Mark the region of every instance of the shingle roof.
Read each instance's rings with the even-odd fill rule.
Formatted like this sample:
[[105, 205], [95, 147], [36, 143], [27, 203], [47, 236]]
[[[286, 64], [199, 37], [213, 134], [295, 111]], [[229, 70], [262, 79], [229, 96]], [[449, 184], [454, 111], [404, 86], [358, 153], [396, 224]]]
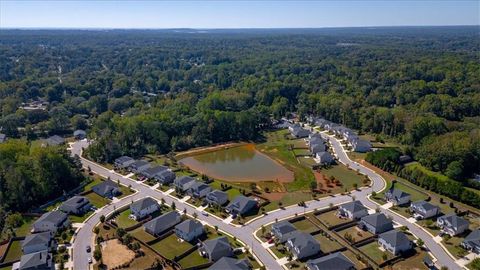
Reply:
[[54, 135], [50, 137], [45, 140], [48, 145], [52, 145], [54, 146], [56, 145], [60, 145], [64, 143], [65, 141], [65, 139], [57, 135]]
[[214, 258], [218, 256], [218, 254], [223, 254], [227, 253], [231, 251], [231, 247], [228, 241], [227, 237], [223, 236], [224, 237], [220, 237], [213, 239], [204, 241], [203, 244], [203, 248], [207, 253], [211, 254], [211, 257]]
[[111, 192], [113, 189], [117, 188], [117, 189], [119, 188], [117, 184], [110, 180], [106, 180], [98, 184], [93, 187], [92, 188], [93, 191], [103, 196], [104, 195]]
[[384, 240], [388, 243], [395, 247], [396, 246], [401, 246], [410, 242], [410, 241], [406, 235], [402, 232], [400, 232], [396, 230], [392, 230], [381, 234], [380, 233], [379, 238]]
[[272, 229], [274, 229], [278, 231], [282, 234], [283, 234], [298, 230], [288, 221], [283, 221], [276, 223], [272, 225]]
[[247, 260], [246, 259], [238, 260], [233, 258], [227, 257], [223, 257], [210, 267], [209, 270], [248, 270], [251, 268]]
[[330, 254], [317, 259], [307, 261], [307, 266], [312, 270], [342, 270], [355, 269], [354, 264], [340, 252], [335, 252], [337, 253]]
[[169, 170], [165, 170], [161, 172], [156, 175], [156, 177], [161, 178], [169, 179], [170, 177], [170, 179], [175, 177], [175, 173], [173, 171]]
[[41, 233], [33, 234], [26, 236], [22, 243], [22, 249], [31, 245], [37, 245], [44, 244], [48, 245], [52, 238], [50, 232], [43, 232]]
[[390, 192], [392, 196], [396, 198], [401, 198], [405, 197], [410, 196], [410, 194], [398, 189], [393, 188], [389, 190], [389, 194]]
[[341, 205], [338, 207], [345, 209], [345, 210], [350, 212], [353, 213], [364, 210], [368, 210], [367, 209], [360, 201], [356, 200]]
[[116, 159], [115, 158], [115, 162], [122, 163], [130, 161], [134, 161], [132, 160], [134, 159], [128, 156], [122, 156], [120, 157]]
[[83, 130], [75, 130], [73, 134], [74, 136], [85, 135], [86, 135], [86, 132]]
[[200, 191], [204, 189], [210, 188], [210, 186], [202, 182], [195, 181], [195, 182], [190, 188], [193, 190], [198, 191], [196, 190]]
[[480, 246], [480, 230], [478, 229], [473, 231], [466, 237], [465, 238], [463, 242], [468, 243], [472, 244], [470, 245]]
[[155, 167], [151, 167], [143, 171], [143, 174], [148, 175], [154, 176], [168, 169], [167, 167], [163, 166], [153, 166]]
[[140, 211], [143, 209], [145, 209], [153, 205], [158, 205], [158, 202], [155, 200], [149, 197], [145, 197], [147, 198], [144, 198], [134, 202], [130, 205], [130, 209], [134, 210], [135, 211]]
[[361, 218], [361, 220], [377, 228], [386, 225], [384, 224], [392, 223], [392, 221], [386, 217], [383, 213], [375, 213]]
[[208, 195], [208, 197], [212, 196], [216, 198], [217, 198], [218, 201], [222, 201], [228, 199], [228, 194], [226, 192], [218, 190], [215, 190], [211, 191]]
[[234, 206], [240, 211], [241, 211], [248, 205], [250, 201], [252, 201], [257, 202], [254, 200], [249, 198], [242, 195], [238, 195], [238, 196], [234, 198], [234, 199], [227, 207], [227, 208], [231, 208]]
[[34, 224], [45, 222], [53, 223], [54, 224], [58, 225], [62, 223], [66, 218], [68, 218], [67, 214], [64, 213], [60, 211], [56, 210], [57, 211], [48, 212], [42, 215]]
[[195, 179], [189, 176], [182, 176], [174, 180], [175, 184], [179, 185], [183, 185], [190, 182], [195, 181]]
[[297, 247], [300, 250], [311, 246], [312, 245], [319, 245], [319, 244], [311, 234], [300, 231], [298, 231], [293, 234], [293, 236], [287, 241], [291, 241], [293, 246]]
[[439, 218], [447, 221], [454, 227], [456, 228], [467, 225], [470, 223], [468, 221], [460, 217], [453, 213], [451, 214], [445, 215]]
[[439, 207], [428, 202], [424, 201], [418, 201], [411, 204], [415, 207], [422, 208], [426, 211], [429, 211], [433, 209], [439, 208]]
[[146, 165], [149, 164], [147, 161], [143, 160], [138, 160], [134, 162], [129, 166], [132, 167], [136, 167], [138, 168]]
[[175, 229], [180, 231], [188, 233], [195, 230], [200, 227], [203, 228], [203, 225], [198, 221], [190, 219], [188, 219], [175, 226]]
[[160, 233], [172, 227], [177, 224], [180, 219], [180, 214], [176, 211], [173, 211], [166, 213], [144, 224], [144, 227], [149, 230], [156, 233]]
[[20, 264], [20, 269], [25, 269], [29, 268], [36, 269], [45, 269], [43, 268], [39, 268], [46, 265], [49, 260], [49, 254], [45, 251], [40, 251], [42, 252], [37, 252], [29, 254], [24, 255], [21, 257]]
[[88, 199], [86, 197], [82, 196], [74, 196], [63, 203], [62, 206], [65, 206], [75, 208], [79, 208], [88, 203], [89, 203]]

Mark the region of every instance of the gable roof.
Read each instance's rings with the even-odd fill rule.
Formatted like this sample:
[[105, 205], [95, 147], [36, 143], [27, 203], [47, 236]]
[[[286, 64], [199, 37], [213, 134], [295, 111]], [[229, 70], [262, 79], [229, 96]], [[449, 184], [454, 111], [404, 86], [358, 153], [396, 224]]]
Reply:
[[321, 152], [316, 153], [317, 157], [321, 159], [322, 160], [323, 160], [333, 159], [332, 155], [329, 152], [323, 151]]
[[53, 135], [45, 140], [45, 142], [49, 145], [55, 146], [60, 145], [64, 143], [65, 143], [65, 139], [57, 135]]
[[301, 252], [301, 250], [312, 246], [313, 245], [320, 245], [311, 234], [300, 231], [296, 231], [293, 235], [288, 241], [292, 243], [292, 246], [297, 247]]
[[175, 176], [176, 176], [174, 172], [168, 169], [166, 170], [164, 170], [154, 176], [157, 178], [168, 179], [175, 178]]
[[391, 195], [392, 196], [396, 198], [401, 198], [410, 196], [410, 194], [403, 191], [399, 189], [392, 188], [388, 191]]
[[175, 229], [183, 232], [188, 233], [193, 231], [199, 228], [202, 228], [203, 230], [203, 225], [198, 221], [190, 219], [188, 219], [175, 226]]
[[93, 191], [103, 196], [108, 193], [115, 189], [118, 189], [119, 187], [117, 184], [110, 180], [105, 180], [98, 184], [93, 187], [92, 188]]
[[22, 249], [27, 248], [25, 247], [31, 246], [45, 244], [48, 246], [48, 245], [52, 238], [50, 232], [44, 232], [35, 234], [28, 235], [26, 236], [22, 243]]
[[386, 232], [379, 235], [379, 238], [390, 244], [395, 247], [398, 246], [400, 246], [408, 244], [410, 241], [406, 235], [402, 232], [396, 230], [392, 230], [387, 232]]
[[412, 202], [412, 206], [423, 209], [425, 211], [429, 211], [434, 209], [438, 209], [439, 207], [428, 202], [424, 201], [418, 201], [413, 203]]
[[153, 205], [158, 205], [157, 201], [153, 199], [150, 197], [145, 197], [147, 198], [143, 198], [134, 202], [130, 205], [130, 209], [131, 209], [134, 211], [140, 211], [149, 207]]
[[473, 231], [466, 237], [465, 238], [463, 242], [472, 245], [476, 246], [480, 246], [480, 229], [477, 229]]
[[192, 184], [190, 188], [191, 189], [195, 191], [200, 191], [208, 188], [212, 188], [210, 186], [202, 182], [196, 181], [194, 181], [196, 182]]
[[298, 230], [288, 221], [282, 221], [277, 223], [276, 223], [272, 225], [272, 229], [274, 229], [282, 234], [283, 234]]
[[234, 200], [226, 207], [229, 208], [229, 209], [234, 207], [238, 209], [240, 211], [244, 210], [249, 204], [252, 201], [256, 203], [257, 202], [253, 199], [246, 197], [242, 195], [238, 195], [238, 196], [234, 198]]
[[217, 199], [218, 201], [222, 201], [228, 199], [228, 194], [226, 192], [218, 190], [213, 190], [206, 196], [211, 197], [213, 197]]
[[355, 213], [359, 211], [368, 210], [360, 201], [356, 200], [340, 205], [339, 207], [344, 209], [347, 211], [352, 212], [350, 213]]
[[143, 171], [142, 174], [154, 176], [168, 169], [166, 166], [153, 166]]
[[20, 264], [20, 269], [25, 269], [29, 268], [36, 269], [45, 269], [40, 267], [47, 265], [49, 260], [51, 259], [51, 256], [45, 251], [40, 251], [42, 252], [37, 252], [29, 254], [24, 255], [21, 257]]
[[137, 168], [142, 167], [146, 165], [150, 165], [148, 164], [150, 163], [144, 160], [137, 160], [128, 166], [132, 167], [136, 167]]
[[381, 227], [387, 224], [392, 224], [392, 221], [386, 217], [383, 213], [376, 213], [366, 216], [362, 217], [361, 220], [375, 227], [376, 228]]
[[122, 156], [120, 157], [115, 159], [115, 162], [123, 164], [123, 163], [131, 161], [134, 161], [134, 159], [128, 156]]
[[48, 212], [46, 213], [41, 216], [34, 224], [38, 224], [46, 222], [47, 223], [51, 223], [57, 225], [58, 225], [62, 224], [64, 220], [68, 218], [68, 215], [58, 210], [54, 210], [56, 211]]
[[151, 220], [143, 225], [143, 226], [153, 232], [158, 233], [162, 232], [172, 227], [177, 224], [180, 219], [178, 219], [182, 216], [176, 211], [171, 211]]
[[340, 270], [355, 269], [354, 264], [346, 257], [340, 252], [335, 252], [337, 253], [330, 254], [326, 256], [321, 257], [317, 259], [307, 261], [307, 264], [310, 270]]
[[222, 236], [224, 237], [220, 237], [213, 239], [207, 240], [203, 242], [203, 249], [208, 253], [214, 256], [211, 257], [216, 257], [216, 254], [225, 254], [225, 252], [229, 252], [232, 249], [230, 245], [226, 236]]
[[251, 268], [249, 262], [245, 259], [238, 260], [233, 258], [228, 257], [224, 257], [220, 259], [209, 268], [207, 269], [212, 270], [227, 270], [225, 269], [232, 270], [248, 270]]
[[73, 196], [73, 197], [67, 200], [63, 203], [61, 208], [64, 206], [72, 208], [77, 209], [84, 206], [84, 205], [89, 203], [88, 199], [86, 197], [82, 196]]
[[86, 131], [82, 130], [78, 129], [80, 130], [75, 130], [73, 134], [74, 136], [85, 135], [86, 135]]
[[189, 176], [182, 176], [180, 177], [175, 179], [174, 182], [177, 185], [184, 185], [193, 181], [195, 181], [195, 179]]
[[455, 228], [461, 227], [467, 225], [468, 227], [469, 222], [453, 213], [447, 215], [445, 215], [439, 218], [440, 219], [447, 221], [449, 223]]

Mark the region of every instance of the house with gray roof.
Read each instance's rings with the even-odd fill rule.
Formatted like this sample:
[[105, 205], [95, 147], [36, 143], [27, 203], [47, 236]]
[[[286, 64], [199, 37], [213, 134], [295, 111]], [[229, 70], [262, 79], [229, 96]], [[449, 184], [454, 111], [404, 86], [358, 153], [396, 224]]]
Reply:
[[326, 148], [324, 144], [321, 142], [315, 142], [310, 144], [309, 149], [312, 154], [313, 155], [315, 156], [316, 154], [321, 152], [325, 152]]
[[294, 235], [297, 231], [297, 229], [288, 221], [280, 221], [282, 222], [274, 223], [271, 227], [271, 232], [275, 238], [276, 239], [277, 239], [279, 243], [283, 243], [285, 242]]
[[196, 181], [195, 179], [189, 176], [183, 176], [176, 178], [174, 181], [174, 186], [178, 189], [183, 192], [186, 192]]
[[19, 269], [22, 270], [54, 270], [55, 268], [52, 255], [48, 253], [45, 251], [40, 251], [42, 252], [37, 252], [24, 255], [21, 257], [20, 262]]
[[320, 252], [320, 245], [311, 234], [299, 231], [298, 231], [290, 237], [287, 241], [285, 246], [292, 254], [294, 258], [299, 259], [303, 259], [316, 254]]
[[54, 240], [51, 233], [49, 232], [40, 232], [42, 233], [31, 234], [26, 236], [24, 240], [22, 242], [22, 250], [24, 254], [28, 254], [37, 252], [42, 251], [50, 251], [54, 246]]
[[86, 131], [82, 130], [78, 129], [80, 130], [75, 130], [73, 134], [74, 138], [78, 140], [82, 140], [86, 138]]
[[233, 256], [233, 249], [230, 244], [226, 236], [222, 236], [224, 237], [220, 237], [202, 242], [199, 251], [202, 256], [206, 258], [210, 261], [218, 261], [220, 258], [225, 257], [229, 257]]
[[65, 144], [65, 139], [57, 135], [54, 135], [44, 140], [43, 145], [46, 146], [57, 146]]
[[210, 270], [250, 270], [252, 267], [248, 261], [248, 260], [244, 259], [240, 259], [240, 260], [228, 257], [223, 257], [216, 262], [211, 266], [207, 269]]
[[156, 175], [155, 175], [154, 179], [158, 181], [159, 183], [163, 185], [167, 185], [171, 184], [175, 180], [176, 176], [174, 172], [169, 169], [167, 170], [165, 170]]
[[224, 205], [228, 202], [228, 195], [226, 192], [218, 190], [213, 190], [207, 194], [205, 199], [208, 204], [213, 205], [223, 206]]
[[152, 179], [156, 177], [155, 176], [166, 170], [168, 170], [168, 167], [164, 166], [152, 166], [140, 172], [139, 174], [144, 177], [148, 179]]
[[461, 234], [467, 230], [469, 226], [469, 222], [453, 213], [450, 214], [442, 216], [437, 219], [437, 226], [441, 228], [441, 232], [447, 234], [451, 236], [455, 236]]
[[307, 261], [306, 266], [308, 270], [355, 270], [354, 264], [346, 257], [340, 252], [336, 252], [319, 258]]
[[33, 223], [33, 230], [35, 233], [38, 232], [49, 232], [53, 233], [53, 234], [57, 232], [57, 230], [67, 227], [70, 223], [69, 218], [68, 220], [68, 215], [58, 210], [55, 211], [49, 212], [48, 212], [44, 214], [37, 220]]
[[145, 231], [154, 236], [158, 236], [165, 232], [169, 229], [178, 224], [182, 221], [182, 218], [180, 214], [176, 211], [171, 211], [153, 219], [143, 225]]
[[299, 125], [295, 125], [291, 127], [289, 127], [289, 131], [290, 130], [292, 136], [295, 138], [304, 138], [309, 136], [310, 133], [311, 132], [303, 128]]
[[243, 215], [247, 213], [258, 206], [258, 204], [256, 200], [249, 198], [246, 197], [242, 195], [238, 195], [226, 208], [227, 212], [233, 215], [239, 215], [237, 214]]
[[318, 152], [317, 154], [316, 152], [315, 158], [318, 164], [326, 165], [327, 164], [331, 164], [334, 160], [333, 156], [328, 152]]
[[114, 167], [119, 169], [123, 169], [128, 168], [131, 164], [135, 162], [135, 159], [132, 158], [128, 156], [122, 156], [114, 160]]
[[146, 197], [146, 198], [141, 199], [134, 202], [130, 205], [131, 214], [134, 219], [136, 220], [140, 220], [153, 213], [160, 210], [160, 206], [156, 200], [155, 200], [150, 197]]
[[350, 144], [351, 144], [353, 151], [363, 153], [371, 151], [372, 147], [371, 143], [365, 140], [359, 139], [355, 139], [357, 140], [351, 140]]
[[62, 211], [68, 214], [82, 215], [83, 214], [89, 211], [92, 207], [92, 206], [87, 198], [83, 196], [75, 196], [71, 198], [62, 203], [62, 205], [58, 208]]
[[392, 220], [388, 218], [382, 213], [376, 213], [374, 214], [368, 215], [361, 218], [360, 222], [358, 223], [358, 227], [362, 229], [370, 232], [373, 234], [379, 234], [393, 229], [393, 225]]
[[136, 174], [138, 174], [146, 170], [151, 167], [151, 164], [148, 162], [144, 160], [136, 160], [128, 166], [128, 169], [132, 172]]
[[316, 133], [314, 134], [318, 135], [313, 137], [308, 140], [308, 145], [310, 146], [316, 144], [325, 144], [325, 140], [320, 136], [320, 134]]
[[392, 187], [385, 193], [385, 199], [389, 202], [390, 202], [394, 205], [404, 205], [409, 203], [410, 201], [411, 195], [399, 189], [394, 189], [396, 188]]
[[195, 198], [202, 198], [212, 191], [212, 188], [208, 185], [202, 182], [196, 181], [193, 183], [187, 191], [188, 192], [186, 193]]
[[411, 242], [406, 235], [402, 232], [395, 230], [390, 231], [386, 232], [379, 235], [378, 242], [381, 247], [396, 256], [407, 251], [413, 248], [412, 240]]
[[465, 238], [461, 244], [461, 246], [467, 250], [474, 252], [478, 254], [480, 253], [480, 229], [477, 229], [473, 231], [466, 237]]
[[340, 205], [338, 208], [337, 215], [342, 218], [355, 219], [359, 219], [363, 217], [368, 215], [368, 210], [360, 201], [356, 200]]
[[410, 206], [410, 208], [413, 213], [413, 217], [418, 220], [425, 219], [426, 219], [437, 216], [440, 212], [440, 208], [437, 206], [425, 201], [419, 201], [412, 203]]
[[189, 242], [196, 239], [204, 233], [204, 228], [202, 224], [198, 221], [190, 219], [188, 219], [175, 226], [174, 231], [177, 236], [178, 237], [188, 242]]
[[92, 191], [101, 196], [106, 198], [110, 198], [110, 199], [121, 194], [120, 188], [117, 184], [110, 180], [106, 180], [92, 187]]
[[0, 133], [0, 143], [2, 143], [6, 141], [7, 139], [7, 138], [6, 134], [4, 134]]

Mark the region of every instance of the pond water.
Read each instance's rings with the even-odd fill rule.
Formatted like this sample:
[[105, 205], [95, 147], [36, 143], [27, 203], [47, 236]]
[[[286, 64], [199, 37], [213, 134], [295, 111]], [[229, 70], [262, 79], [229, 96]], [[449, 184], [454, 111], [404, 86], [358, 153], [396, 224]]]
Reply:
[[234, 182], [278, 181], [283, 182], [290, 182], [294, 180], [293, 172], [288, 170], [280, 164], [270, 158], [266, 155], [256, 150], [254, 144], [248, 144], [225, 149], [221, 149], [184, 158], [179, 161], [181, 163], [195, 171], [217, 179]]

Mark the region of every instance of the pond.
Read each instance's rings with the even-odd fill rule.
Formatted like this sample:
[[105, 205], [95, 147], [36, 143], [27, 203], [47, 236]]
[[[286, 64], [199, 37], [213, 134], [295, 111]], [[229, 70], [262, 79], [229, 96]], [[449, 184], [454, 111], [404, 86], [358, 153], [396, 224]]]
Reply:
[[280, 164], [270, 158], [266, 155], [256, 150], [254, 144], [247, 144], [245, 145], [215, 150], [210, 152], [195, 155], [181, 159], [179, 162], [184, 165], [195, 171], [217, 179], [234, 182], [278, 181], [283, 182], [290, 182], [294, 180], [293, 172], [288, 170]]

